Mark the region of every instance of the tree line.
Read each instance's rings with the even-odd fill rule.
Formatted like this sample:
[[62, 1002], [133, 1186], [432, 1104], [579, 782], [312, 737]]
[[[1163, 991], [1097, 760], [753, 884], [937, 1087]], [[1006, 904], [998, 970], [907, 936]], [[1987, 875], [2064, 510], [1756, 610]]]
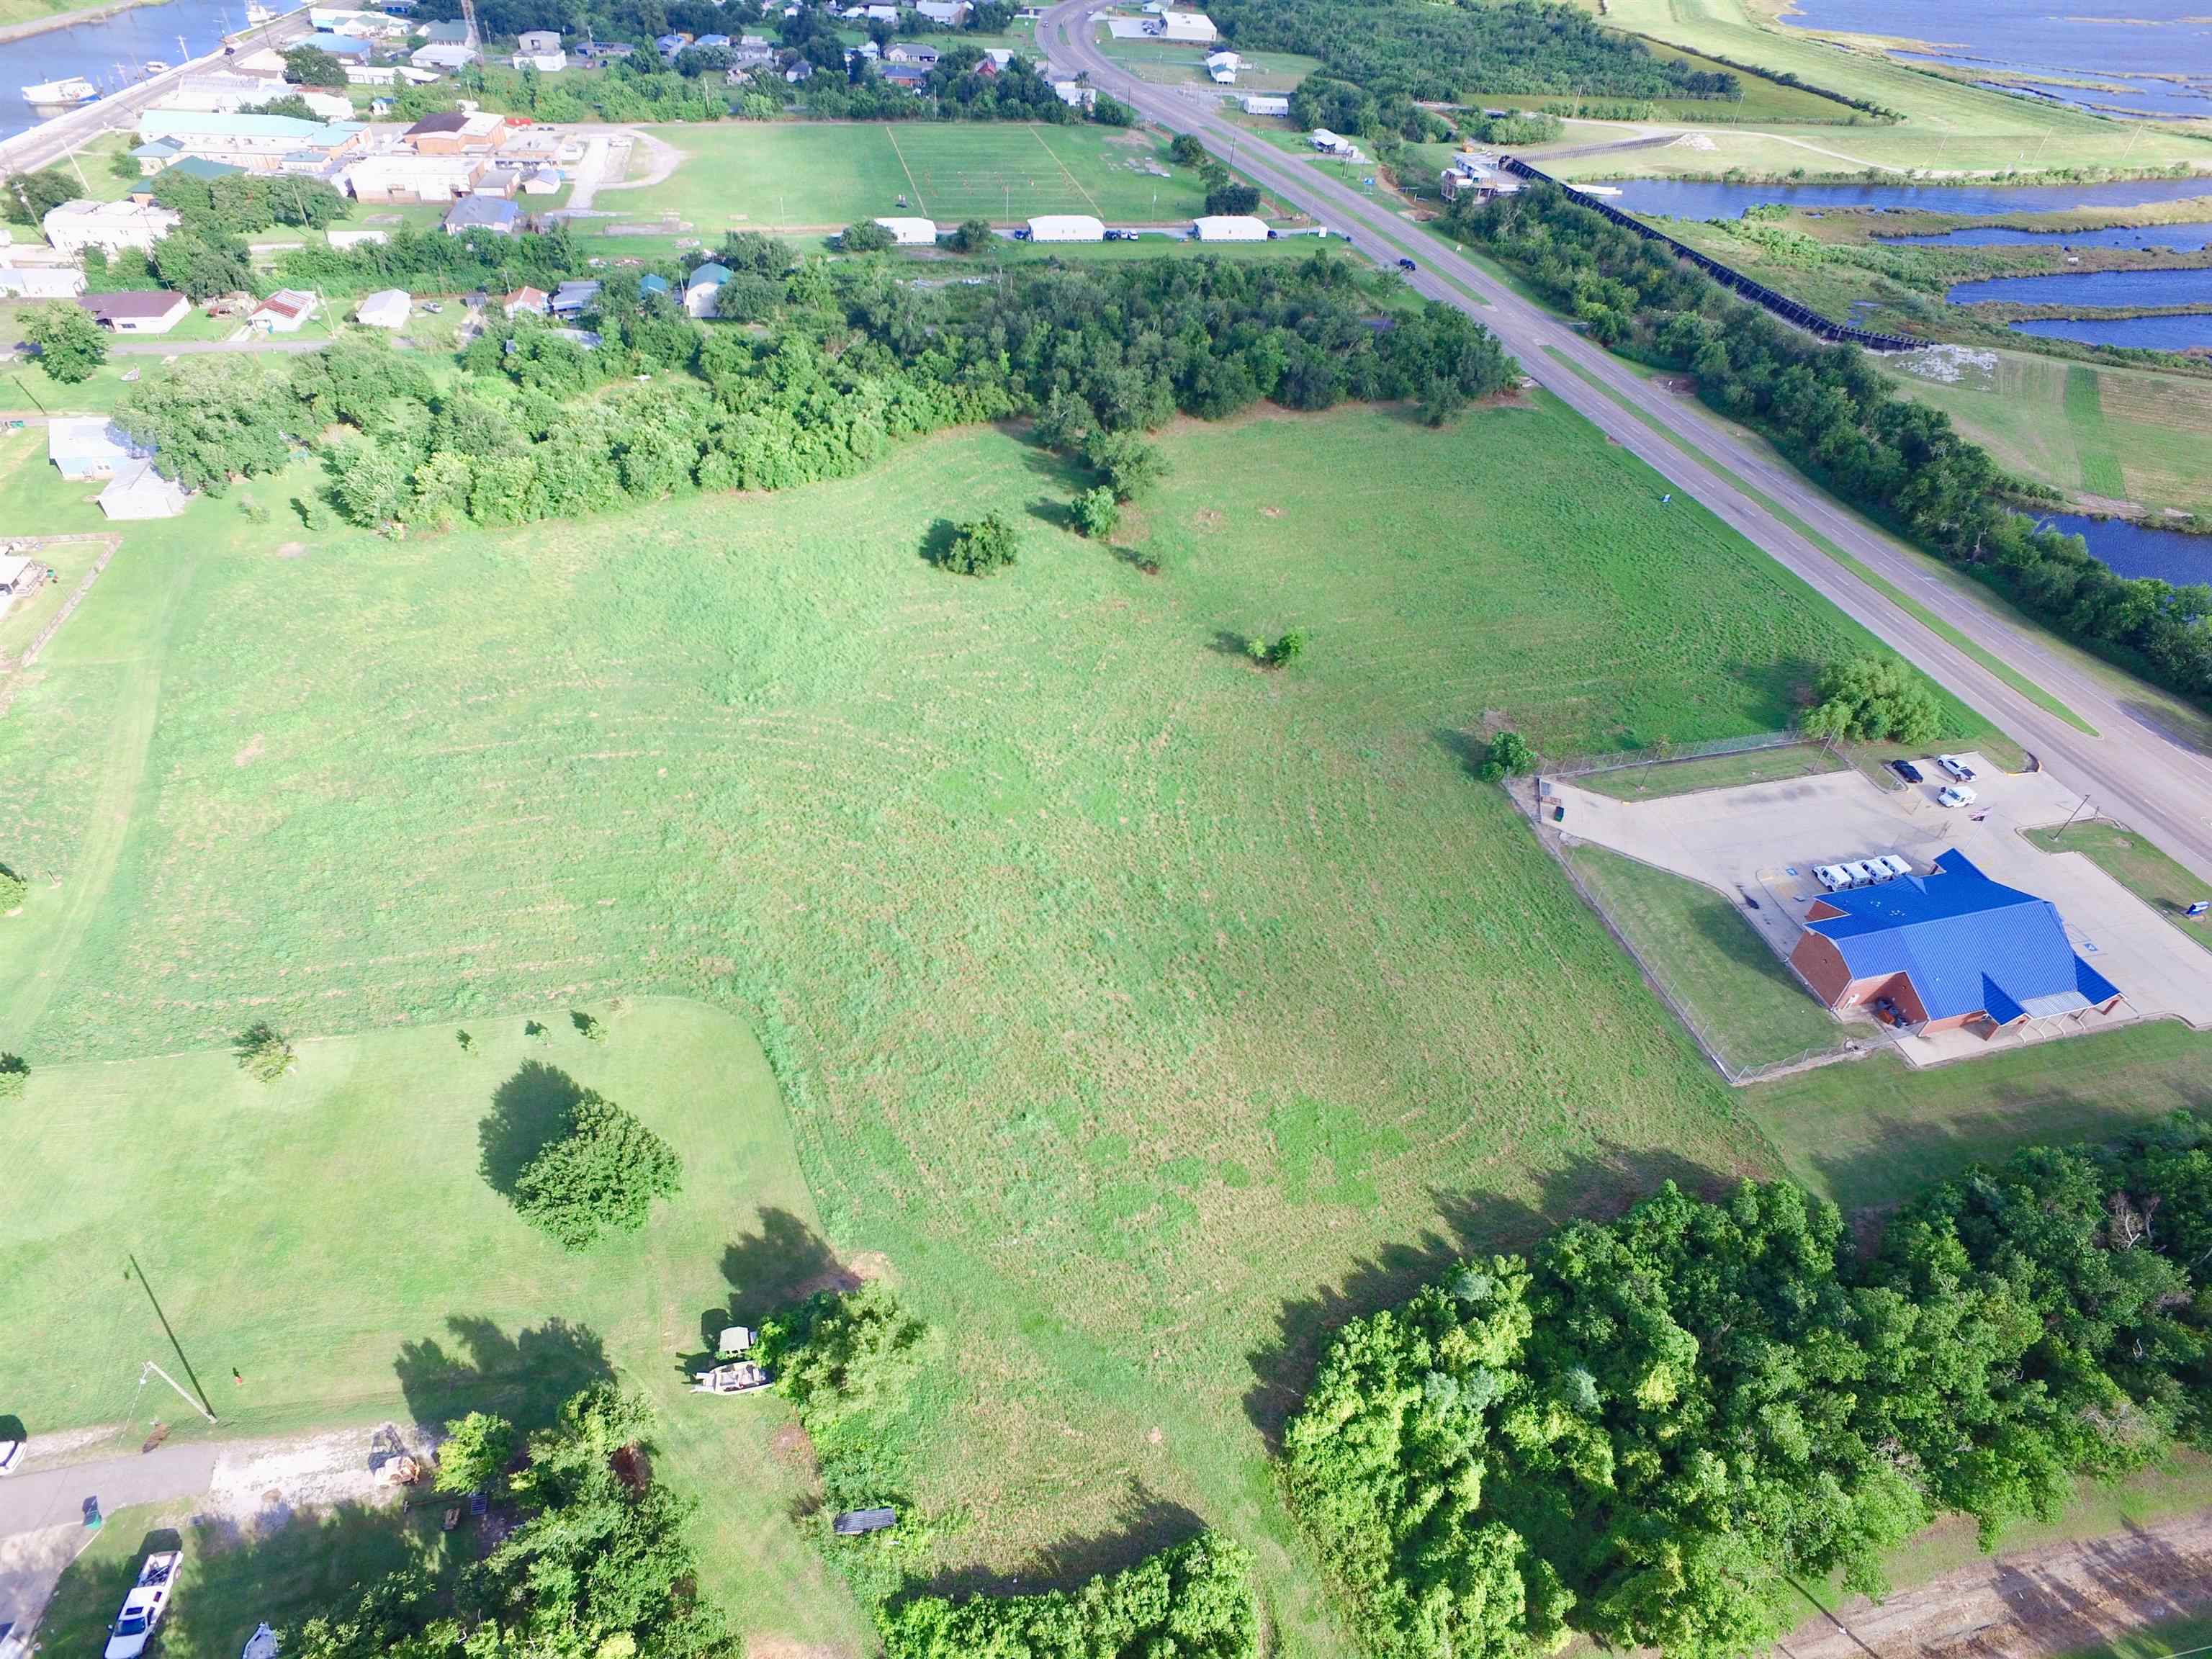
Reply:
[[[956, 425], [1031, 413], [1048, 444], [1108, 458], [1094, 464], [1119, 490], [1131, 463], [1094, 440], [1100, 431], [1132, 442], [1179, 413], [1218, 419], [1266, 399], [1301, 410], [1352, 400], [1412, 399], [1431, 422], [1508, 384], [1518, 368], [1486, 331], [1455, 310], [1430, 303], [1389, 319], [1376, 317], [1354, 268], [1326, 251], [1296, 264], [1245, 264], [1200, 258], [1007, 274], [989, 288], [916, 290], [881, 260], [811, 260], [795, 264], [772, 238], [740, 233], [716, 250], [734, 273], [721, 292], [724, 314], [763, 321], [763, 331], [701, 324], [629, 271], [610, 276], [577, 331], [527, 314], [492, 322], [459, 356], [460, 378], [447, 386], [373, 336], [347, 337], [275, 370], [241, 359], [197, 358], [125, 393], [116, 419], [189, 486], [211, 489], [285, 465], [295, 439], [338, 426], [343, 435], [322, 446], [331, 484], [299, 510], [400, 533], [465, 522], [498, 526], [580, 514], [689, 489], [779, 489], [848, 475], [878, 460], [891, 442]], [[427, 247], [460, 239], [394, 237], [391, 243], [309, 259], [356, 261], [386, 281]], [[526, 235], [499, 252], [539, 269]]]
[[1286, 1435], [1286, 1468], [1296, 1511], [1319, 1541], [1371, 1651], [1384, 1659], [1534, 1655], [1579, 1632], [1607, 1647], [1718, 1657], [1763, 1647], [1801, 1616], [1790, 1577], [1881, 1595], [1885, 1554], [1946, 1513], [1973, 1516], [1987, 1547], [2010, 1520], [2055, 1518], [2081, 1475], [2111, 1478], [2148, 1465], [2175, 1443], [2212, 1440], [2212, 1123], [2185, 1114], [2107, 1146], [2033, 1147], [1925, 1188], [1899, 1209], [1863, 1257], [1836, 1208], [1788, 1182], [1750, 1182], [1710, 1203], [1668, 1187], [1617, 1220], [1562, 1228], [1529, 1255], [1466, 1263], [1409, 1300], [1343, 1328]]
[[2091, 556], [2082, 538], [2041, 528], [2004, 502], [2016, 489], [1987, 452], [1959, 435], [1944, 413], [1904, 398], [1856, 347], [1820, 343], [1730, 295], [1693, 267], [1547, 185], [1486, 203], [1455, 204], [1448, 225], [1514, 264], [1552, 301], [1573, 313], [1593, 338], [1654, 362], [1695, 374], [1701, 398], [1723, 412], [1760, 428], [1816, 480], [1892, 524], [1923, 547], [1981, 579], [2060, 633], [2171, 689], [2212, 702], [2212, 586], [2119, 577]]
[[1337, 83], [1331, 92], [1341, 123], [1333, 130], [1372, 136], [1392, 130], [1419, 139], [1417, 101], [1459, 102], [1480, 94], [1577, 94], [1597, 98], [1738, 100], [1741, 84], [1733, 73], [1702, 70], [1654, 55], [1640, 40], [1601, 27], [1589, 13], [1551, 0], [1506, 0], [1495, 4], [1437, 6], [1418, 0], [1218, 0], [1208, 11], [1233, 44], [1245, 51], [1291, 52], [1318, 58], [1323, 66], [1313, 78]]

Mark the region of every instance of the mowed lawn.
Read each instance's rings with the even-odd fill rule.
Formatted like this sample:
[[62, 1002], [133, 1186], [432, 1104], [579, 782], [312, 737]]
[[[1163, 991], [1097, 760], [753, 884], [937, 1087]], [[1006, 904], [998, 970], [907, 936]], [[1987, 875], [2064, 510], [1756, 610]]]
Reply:
[[2212, 382], [2157, 371], [2071, 363], [2030, 353], [1998, 350], [1992, 370], [1970, 368], [1956, 383], [1946, 385], [1893, 367], [1892, 378], [1908, 396], [1945, 410], [1963, 433], [1988, 447], [2008, 469], [2067, 491], [2131, 501], [2152, 508], [2173, 507], [2212, 514]]
[[[612, 1376], [656, 1400], [663, 1474], [702, 1500], [699, 1534], [713, 1589], [757, 1632], [858, 1652], [859, 1616], [787, 1520], [808, 1482], [774, 1440], [793, 1420], [779, 1401], [691, 1396], [680, 1373], [734, 1298], [749, 1316], [823, 1266], [825, 1253], [773, 1079], [752, 1034], [735, 1015], [693, 1004], [649, 1000], [619, 1011], [598, 1004], [610, 1040], [586, 1043], [567, 1018], [546, 1015], [550, 1041], [526, 1041], [520, 1016], [471, 1023], [477, 1052], [464, 1054], [450, 1025], [301, 1042], [296, 1073], [271, 1086], [247, 1079], [222, 1052], [39, 1070], [11, 1118], [9, 1200], [0, 1211], [0, 1316], [10, 1328], [8, 1406], [37, 1433], [68, 1425], [121, 1424], [113, 1451], [127, 1453], [160, 1418], [184, 1437], [200, 1425], [157, 1379], [143, 1395], [137, 1382], [146, 1359], [204, 1386], [230, 1432], [256, 1435], [353, 1424], [393, 1419], [432, 1421], [479, 1406], [539, 1425], [573, 1389]], [[641, 1233], [572, 1258], [523, 1224], [478, 1169], [536, 1141], [564, 1088], [592, 1087], [643, 1117], [684, 1159], [684, 1190]], [[259, 1620], [302, 1619], [343, 1589], [332, 1571], [399, 1552], [395, 1516], [349, 1510], [316, 1528], [231, 1556], [206, 1538], [162, 1644], [179, 1659], [232, 1659]], [[78, 1614], [112, 1618], [113, 1563], [93, 1559]], [[173, 1349], [144, 1292], [123, 1270], [135, 1257], [176, 1337]]]
[[[1544, 395], [1428, 432], [1392, 410], [1177, 425], [1162, 437], [1173, 473], [1123, 534], [1161, 573], [1056, 527], [1079, 478], [1010, 432], [971, 429], [900, 448], [869, 477], [776, 496], [698, 498], [584, 522], [405, 540], [299, 531], [286, 501], [313, 473], [253, 485], [271, 526], [223, 498], [141, 528], [0, 723], [0, 852], [33, 878], [0, 969], [0, 1041], [40, 1068], [19, 1126], [0, 1304], [41, 1413], [58, 1424], [115, 1421], [149, 1339], [114, 1258], [137, 1249], [206, 1375], [239, 1364], [267, 1425], [391, 1410], [399, 1344], [468, 1345], [445, 1322], [483, 1317], [502, 1342], [556, 1316], [599, 1330], [626, 1374], [659, 1380], [738, 1261], [811, 1261], [804, 1194], [720, 1146], [764, 1100], [699, 1069], [741, 1048], [736, 1018], [708, 1048], [621, 1024], [603, 1056], [565, 1035], [546, 1057], [662, 1125], [694, 1168], [672, 1224], [570, 1271], [477, 1182], [475, 1125], [520, 1059], [520, 1018], [673, 991], [729, 1011], [762, 1035], [824, 1240], [879, 1263], [952, 1341], [947, 1411], [910, 1496], [941, 1528], [936, 1564], [1060, 1579], [1212, 1522], [1252, 1540], [1285, 1653], [1344, 1651], [1262, 1461], [1322, 1329], [1470, 1249], [1526, 1242], [1554, 1219], [1679, 1179], [1705, 1187], [1778, 1161], [1497, 790], [1470, 775], [1468, 732], [1509, 723], [1553, 753], [1774, 729], [1816, 665], [1867, 638], [1777, 566]], [[702, 1471], [726, 1456], [738, 1520], [782, 1528], [787, 1488], [728, 1401], [672, 1405]], [[918, 556], [933, 526], [997, 507], [1023, 525], [1021, 562], [988, 581], [945, 576]], [[97, 514], [21, 434], [0, 445], [0, 487], [50, 529], [94, 528]], [[301, 1036], [386, 1031], [362, 1042], [307, 1043], [301, 1076], [264, 1094], [210, 1051], [259, 1018]], [[1299, 626], [1313, 644], [1290, 672], [1255, 671], [1241, 641]], [[468, 1059], [456, 1025], [506, 1045]]]
[[659, 185], [604, 192], [596, 205], [632, 222], [672, 214], [709, 238], [729, 229], [836, 227], [862, 218], [904, 211], [935, 218], [946, 227], [977, 216], [1001, 223], [1046, 214], [1091, 214], [1112, 222], [1187, 220], [1203, 210], [1204, 188], [1193, 170], [1168, 162], [1164, 141], [1140, 128], [993, 123], [810, 123], [665, 126], [648, 130], [686, 155], [682, 166]]

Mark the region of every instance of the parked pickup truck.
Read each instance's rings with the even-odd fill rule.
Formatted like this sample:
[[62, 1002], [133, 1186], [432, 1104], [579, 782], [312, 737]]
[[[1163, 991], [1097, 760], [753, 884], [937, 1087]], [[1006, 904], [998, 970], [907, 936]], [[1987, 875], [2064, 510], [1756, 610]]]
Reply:
[[181, 1559], [180, 1551], [157, 1551], [149, 1553], [142, 1564], [136, 1583], [129, 1590], [105, 1649], [105, 1659], [135, 1659], [145, 1650], [153, 1632], [167, 1606]]

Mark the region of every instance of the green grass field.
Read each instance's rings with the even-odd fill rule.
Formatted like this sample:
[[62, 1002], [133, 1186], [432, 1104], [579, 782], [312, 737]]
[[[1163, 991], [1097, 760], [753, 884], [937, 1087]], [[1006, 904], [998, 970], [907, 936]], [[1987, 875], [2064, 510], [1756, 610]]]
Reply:
[[[1607, 0], [1601, 12], [1608, 25], [1654, 40], [1776, 72], [1791, 72], [1812, 85], [1863, 99], [1907, 118], [1899, 124], [1840, 127], [1760, 118], [1757, 128], [1707, 127], [1711, 149], [1675, 146], [1636, 153], [1635, 172], [1720, 173], [1734, 167], [1767, 175], [1852, 173], [1869, 166], [1899, 172], [2184, 166], [2212, 172], [2212, 151], [2198, 138], [1981, 88], [1911, 67], [1870, 50], [1854, 50], [1769, 21], [1764, 0]], [[1576, 176], [1593, 176], [1623, 165], [1620, 158], [1598, 155], [1559, 164]]]
[[1704, 790], [1781, 781], [1843, 769], [1846, 763], [1826, 745], [1802, 742], [1770, 749], [1626, 767], [1577, 777], [1577, 786], [1620, 799], [1656, 799]]
[[[1117, 68], [1139, 80], [1158, 84], [1212, 84], [1203, 65], [1208, 48], [1184, 43], [1113, 39], [1102, 29], [1097, 40], [1102, 55]], [[1220, 88], [1224, 99], [1252, 93], [1286, 94], [1321, 66], [1319, 59], [1285, 52], [1269, 52], [1247, 56], [1234, 86]]]
[[1885, 360], [1894, 382], [1913, 398], [1943, 410], [1961, 431], [1986, 447], [2009, 471], [2069, 492], [2132, 501], [2154, 511], [2168, 507], [2212, 514], [2212, 381], [2154, 370], [2069, 363], [2025, 351], [1977, 351], [1995, 367], [1971, 367], [1956, 382], [1945, 385]]
[[1844, 1029], [1810, 994], [1725, 896], [1697, 883], [1601, 848], [1584, 846], [1569, 854], [1573, 865], [1621, 934], [1632, 943], [1668, 991], [1696, 1022], [1704, 1038], [1738, 1074], [1842, 1045]]
[[2067, 1659], [2169, 1659], [2169, 1656], [2199, 1653], [2212, 1650], [2212, 1614], [2166, 1620], [2131, 1632], [2111, 1643], [2077, 1650]]
[[2047, 851], [2079, 851], [2209, 949], [2212, 949], [2212, 917], [2189, 919], [2185, 914], [2189, 905], [2212, 897], [2212, 889], [2145, 838], [2106, 820], [2092, 819], [2069, 825], [2027, 831], [2029, 839]]
[[1050, 213], [1094, 214], [1110, 222], [1162, 222], [1190, 218], [1203, 210], [1204, 190], [1194, 170], [1169, 164], [1164, 141], [1140, 129], [971, 123], [847, 124], [808, 122], [653, 128], [654, 134], [686, 154], [685, 162], [662, 184], [604, 193], [596, 205], [635, 223], [672, 214], [709, 240], [728, 229], [829, 228], [872, 216], [896, 213], [902, 196], [909, 210], [949, 225], [975, 216], [1002, 222]]
[[[136, 1381], [147, 1358], [203, 1382], [232, 1433], [265, 1434], [398, 1417], [431, 1420], [480, 1405], [541, 1424], [566, 1391], [611, 1375], [654, 1397], [665, 1474], [702, 1500], [700, 1540], [717, 1592], [760, 1631], [853, 1650], [860, 1626], [785, 1516], [805, 1483], [774, 1438], [791, 1420], [778, 1401], [709, 1400], [688, 1395], [679, 1371], [721, 1308], [761, 1309], [814, 1271], [823, 1249], [772, 1075], [743, 1022], [696, 1004], [648, 1001], [611, 1015], [603, 1047], [549, 1012], [553, 1042], [526, 1042], [520, 1016], [471, 1022], [478, 1052], [464, 1055], [450, 1024], [300, 1043], [298, 1071], [273, 1087], [253, 1083], [222, 1052], [39, 1070], [15, 1117], [15, 1183], [0, 1228], [0, 1306], [13, 1323], [10, 1404], [30, 1425], [122, 1424], [117, 1449], [133, 1446], [157, 1415], [186, 1435], [198, 1427], [172, 1396], [139, 1394]], [[538, 1133], [567, 1078], [630, 1107], [675, 1146], [685, 1162], [685, 1190], [643, 1233], [574, 1259], [526, 1226], [479, 1174], [479, 1164]], [[230, 1595], [180, 1595], [167, 1652], [230, 1659], [258, 1620], [304, 1612], [334, 1587], [319, 1563], [395, 1547], [386, 1519], [343, 1511], [326, 1531], [285, 1532], [275, 1553], [301, 1558], [293, 1569], [235, 1575]], [[121, 1278], [125, 1254], [135, 1255], [177, 1336], [173, 1352], [139, 1286]], [[93, 1627], [112, 1615], [114, 1597], [94, 1558]], [[127, 1551], [138, 1535], [118, 1521], [101, 1548]]]
[[[280, 522], [257, 527], [225, 499], [132, 532], [100, 586], [0, 720], [0, 847], [33, 884], [0, 969], [0, 1041], [39, 1067], [15, 1157], [40, 1193], [111, 1184], [81, 1221], [35, 1200], [0, 1219], [0, 1318], [38, 1334], [42, 1419], [112, 1421], [144, 1343], [106, 1261], [128, 1232], [210, 1371], [240, 1364], [267, 1425], [391, 1409], [397, 1348], [482, 1315], [506, 1342], [556, 1316], [593, 1327], [621, 1364], [664, 1385], [762, 1205], [809, 1215], [779, 1174], [747, 1174], [715, 1141], [735, 1092], [687, 1086], [699, 1048], [618, 1028], [604, 1056], [566, 1042], [558, 1062], [664, 1126], [696, 1169], [671, 1224], [573, 1273], [546, 1260], [476, 1178], [475, 1127], [516, 1054], [460, 1055], [455, 1025], [514, 1043], [521, 1017], [676, 992], [743, 1016], [774, 1058], [823, 1237], [848, 1256], [873, 1252], [956, 1345], [950, 1407], [913, 1496], [947, 1526], [939, 1565], [1053, 1578], [1130, 1557], [1202, 1517], [1252, 1540], [1284, 1653], [1344, 1650], [1266, 1474], [1265, 1444], [1325, 1323], [1405, 1287], [1456, 1249], [1513, 1241], [1672, 1175], [1702, 1185], [1774, 1164], [1772, 1152], [1500, 796], [1469, 776], [1468, 730], [1505, 720], [1559, 752], [1774, 729], [1813, 663], [1866, 636], [1699, 508], [1652, 509], [1659, 480], [1542, 396], [1429, 432], [1388, 410], [1176, 427], [1164, 436], [1173, 476], [1126, 531], [1161, 575], [1055, 527], [1077, 479], [1008, 433], [955, 433], [902, 450], [872, 476], [781, 496], [695, 499], [589, 522], [404, 541], [287, 528], [285, 501], [312, 474], [253, 485]], [[932, 524], [996, 506], [1025, 525], [1022, 563], [986, 583], [941, 575], [916, 556]], [[264, 1095], [210, 1051], [259, 1017], [298, 1034], [383, 1033], [307, 1048], [301, 1075]], [[0, 440], [0, 489], [46, 528], [97, 524], [27, 433]], [[680, 1401], [702, 1470], [757, 1455], [753, 1429]], [[1289, 673], [1254, 671], [1240, 641], [1299, 625], [1315, 642]], [[789, 1534], [728, 1570], [732, 1598], [798, 1547]], [[761, 1526], [783, 1510], [732, 1475]]]

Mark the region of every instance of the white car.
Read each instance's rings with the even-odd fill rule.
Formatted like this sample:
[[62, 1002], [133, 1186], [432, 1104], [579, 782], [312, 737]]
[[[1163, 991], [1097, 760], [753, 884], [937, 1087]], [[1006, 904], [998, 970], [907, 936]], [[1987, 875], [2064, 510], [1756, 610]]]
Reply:
[[1936, 764], [1950, 777], [1961, 783], [1972, 781], [1975, 775], [1973, 771], [1960, 757], [1950, 753], [1936, 756]]
[[1972, 805], [1978, 799], [1975, 791], [1960, 785], [1951, 785], [1941, 789], [1937, 797], [1939, 802], [1948, 807], [1957, 807]]
[[110, 1628], [110, 1637], [104, 1651], [104, 1659], [135, 1659], [145, 1650], [154, 1629], [166, 1608], [181, 1559], [180, 1551], [163, 1551], [150, 1553], [143, 1563], [137, 1581], [129, 1591], [115, 1623]]

